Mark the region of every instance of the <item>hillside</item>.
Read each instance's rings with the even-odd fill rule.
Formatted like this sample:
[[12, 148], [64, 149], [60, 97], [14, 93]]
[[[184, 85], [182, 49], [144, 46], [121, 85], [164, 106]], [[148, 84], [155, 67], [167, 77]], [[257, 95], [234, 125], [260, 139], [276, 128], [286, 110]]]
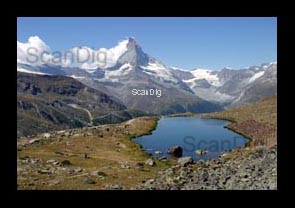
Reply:
[[266, 145], [267, 147], [271, 147], [277, 144], [277, 96], [265, 98], [253, 104], [237, 108], [215, 113], [207, 114], [205, 115], [211, 118], [227, 119], [228, 120], [233, 121], [233, 123], [229, 124], [228, 127], [229, 128], [240, 133], [252, 139], [251, 145], [257, 146], [258, 145]]
[[17, 72], [17, 136], [26, 136], [42, 132], [46, 132], [54, 130], [59, 130], [71, 128], [76, 128], [98, 124], [113, 123], [124, 121], [134, 117], [145, 115], [147, 115], [139, 111], [127, 111], [125, 106], [118, 100], [100, 91], [93, 89], [70, 77], [54, 75], [54, 76], [25, 73]]

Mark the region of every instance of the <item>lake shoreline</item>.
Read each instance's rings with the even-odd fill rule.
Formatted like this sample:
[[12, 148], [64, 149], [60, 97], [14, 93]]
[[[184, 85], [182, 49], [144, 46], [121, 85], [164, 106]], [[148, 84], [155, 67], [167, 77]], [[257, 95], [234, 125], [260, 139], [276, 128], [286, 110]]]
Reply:
[[[138, 189], [163, 190], [243, 190], [277, 190], [277, 140], [276, 136], [277, 120], [277, 102], [276, 97], [272, 97], [258, 101], [251, 105], [215, 113], [205, 114], [186, 114], [192, 116], [211, 118], [230, 121], [231, 123], [225, 127], [244, 135], [251, 139], [251, 146], [234, 150], [222, 157], [192, 164], [186, 167], [174, 166], [164, 171], [156, 178], [150, 180], [138, 187]], [[261, 145], [257, 142], [261, 141], [261, 137], [266, 138], [268, 143]]]
[[[242, 148], [248, 143], [248, 139], [226, 127], [228, 121], [219, 119], [205, 118], [203, 119], [199, 117], [180, 117], [179, 115], [176, 117], [164, 116], [159, 119], [160, 126], [155, 127], [153, 131], [140, 137], [133, 138], [135, 142], [140, 144], [146, 152], [150, 154], [154, 157], [172, 157], [167, 152], [168, 149], [174, 146], [180, 146], [183, 151], [183, 157], [188, 156], [192, 157], [195, 161], [213, 159], [226, 152], [229, 152], [237, 148]], [[208, 150], [205, 154], [201, 155], [195, 151]], [[209, 130], [214, 127], [214, 130]]]

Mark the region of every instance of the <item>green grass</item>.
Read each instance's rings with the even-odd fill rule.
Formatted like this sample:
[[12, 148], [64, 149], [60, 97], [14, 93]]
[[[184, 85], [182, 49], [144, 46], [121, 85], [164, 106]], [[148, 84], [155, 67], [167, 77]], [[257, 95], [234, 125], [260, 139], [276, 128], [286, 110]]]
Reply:
[[[18, 189], [105, 189], [105, 185], [115, 184], [119, 184], [127, 188], [134, 187], [142, 182], [142, 181], [156, 176], [158, 171], [169, 167], [176, 162], [172, 160], [164, 161], [155, 160], [155, 166], [149, 166], [144, 164], [146, 160], [150, 158], [148, 154], [140, 149], [140, 145], [130, 140], [125, 131], [133, 132], [137, 137], [151, 132], [156, 126], [157, 118], [142, 117], [142, 118], [133, 119], [130, 123], [125, 122], [121, 124], [106, 125], [91, 130], [83, 129], [81, 134], [91, 131], [93, 135], [84, 137], [64, 137], [59, 141], [53, 138], [51, 142], [38, 145], [30, 145], [26, 147], [22, 147], [22, 151], [18, 151], [18, 157], [22, 157], [27, 156], [35, 158], [39, 158], [43, 160], [41, 167], [46, 169], [46, 161], [52, 159], [60, 161], [68, 160], [73, 164], [68, 167], [73, 169], [80, 168], [84, 169], [83, 172], [72, 175], [68, 175], [65, 173], [56, 173], [49, 177], [47, 175], [36, 172], [31, 172], [27, 175], [21, 174], [18, 175]], [[95, 184], [84, 184], [83, 180], [88, 177], [95, 181]], [[73, 154], [70, 156], [60, 156], [54, 153], [58, 151]], [[130, 169], [121, 169], [121, 162], [127, 163]], [[136, 167], [139, 162], [145, 165], [143, 171]], [[90, 158], [85, 160], [82, 153], [87, 153]], [[58, 184], [50, 186], [51, 182], [57, 180], [60, 182]], [[95, 147], [95, 151], [90, 151], [88, 147]], [[103, 138], [98, 137], [100, 133], [104, 134]], [[24, 165], [18, 164], [21, 169]], [[91, 174], [96, 170], [96, 175]], [[29, 186], [32, 181], [35, 184]], [[35, 177], [39, 180], [34, 181]], [[41, 181], [46, 183], [42, 185]], [[109, 131], [105, 130], [109, 127]]]

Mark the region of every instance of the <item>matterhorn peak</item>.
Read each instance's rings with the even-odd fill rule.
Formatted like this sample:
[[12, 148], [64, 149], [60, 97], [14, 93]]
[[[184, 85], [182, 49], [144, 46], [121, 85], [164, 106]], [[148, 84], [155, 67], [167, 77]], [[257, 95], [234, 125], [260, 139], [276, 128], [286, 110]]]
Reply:
[[149, 60], [149, 56], [145, 53], [143, 51], [137, 42], [134, 37], [129, 37], [127, 40], [127, 51], [119, 58], [118, 62], [122, 64], [126, 63], [130, 63], [132, 65], [144, 65], [148, 64]]
[[137, 44], [136, 39], [133, 37], [128, 37], [128, 43], [131, 44]]
[[138, 43], [134, 37], [129, 37], [127, 40], [127, 49], [130, 50], [138, 50], [140, 49], [141, 51], [141, 48]]

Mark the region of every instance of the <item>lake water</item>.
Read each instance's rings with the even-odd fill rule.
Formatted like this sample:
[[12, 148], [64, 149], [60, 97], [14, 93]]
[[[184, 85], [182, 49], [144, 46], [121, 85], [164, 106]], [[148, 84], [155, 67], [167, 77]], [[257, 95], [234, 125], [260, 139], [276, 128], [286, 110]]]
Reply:
[[[178, 145], [182, 147], [183, 151], [183, 156], [190, 156], [197, 160], [203, 159], [204, 160], [216, 157], [232, 149], [239, 147], [244, 147], [248, 140], [244, 137], [224, 127], [230, 122], [223, 120], [212, 119], [193, 117], [162, 117], [158, 122], [157, 128], [153, 131], [151, 135], [147, 135], [133, 139], [134, 141], [140, 143], [143, 147], [144, 150], [156, 157], [170, 156], [167, 152], [169, 147]], [[208, 150], [207, 154], [201, 156], [196, 154], [196, 150]]]

